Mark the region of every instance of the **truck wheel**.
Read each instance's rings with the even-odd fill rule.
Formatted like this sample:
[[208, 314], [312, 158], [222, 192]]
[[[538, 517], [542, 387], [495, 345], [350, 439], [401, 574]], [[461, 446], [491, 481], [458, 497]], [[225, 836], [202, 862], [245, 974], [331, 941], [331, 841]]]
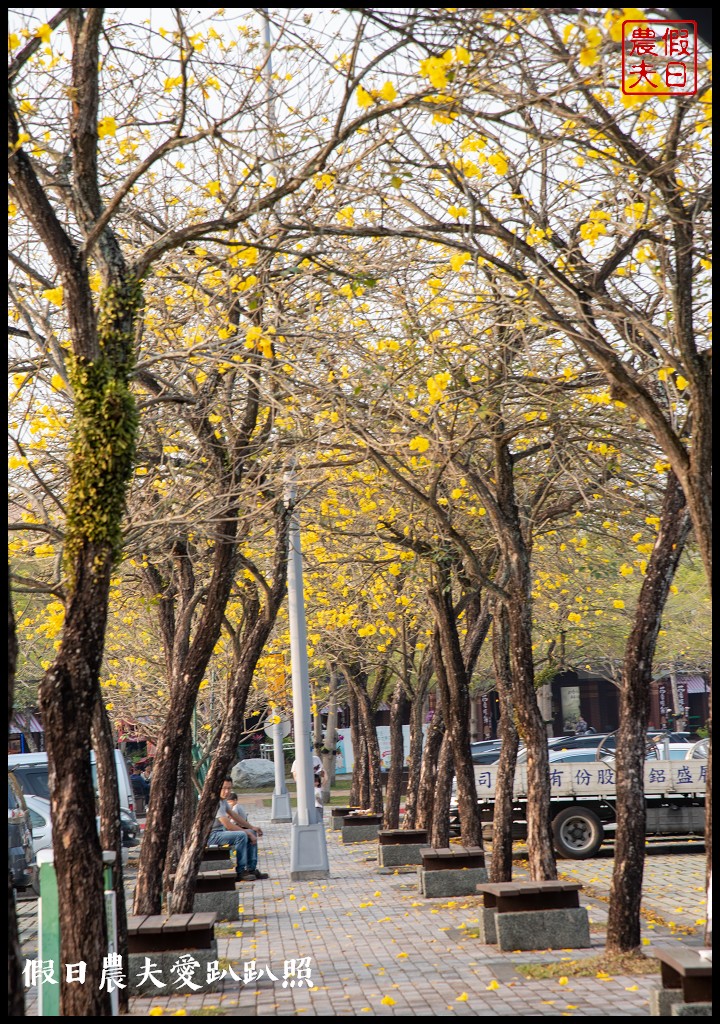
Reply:
[[602, 822], [593, 811], [580, 807], [570, 807], [559, 813], [552, 822], [552, 830], [555, 848], [560, 855], [572, 859], [586, 859], [595, 855], [600, 847], [604, 837]]

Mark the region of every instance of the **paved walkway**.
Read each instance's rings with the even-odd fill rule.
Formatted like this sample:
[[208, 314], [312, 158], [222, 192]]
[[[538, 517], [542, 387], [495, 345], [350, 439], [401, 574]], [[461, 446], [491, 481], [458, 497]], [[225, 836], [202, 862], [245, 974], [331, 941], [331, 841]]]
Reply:
[[[269, 810], [251, 798], [243, 801], [253, 820], [263, 827], [261, 867], [272, 875], [267, 881], [239, 884], [239, 922], [216, 927], [221, 968], [231, 967], [243, 981], [224, 980], [222, 992], [132, 998], [131, 1015], [284, 1016], [299, 1014], [330, 1016], [386, 1015], [648, 1016], [648, 992], [658, 981], [658, 976], [599, 978], [528, 980], [515, 970], [521, 964], [575, 959], [602, 951], [612, 862], [611, 852], [587, 862], [560, 861], [561, 874], [584, 883], [583, 903], [590, 909], [592, 950], [505, 954], [475, 939], [479, 899], [429, 900], [419, 897], [412, 872], [377, 868], [374, 843], [343, 846], [339, 832], [327, 832], [331, 877], [319, 882], [289, 882], [289, 826], [269, 824]], [[703, 847], [697, 843], [698, 853], [689, 845], [652, 849], [645, 870], [643, 940], [649, 953], [654, 943], [671, 944], [679, 940], [701, 946], [705, 912]], [[309, 957], [313, 988], [283, 985], [285, 962]], [[35, 903], [20, 903], [25, 955], [32, 955], [32, 932]], [[520, 862], [515, 876], [527, 875]], [[258, 976], [249, 981], [251, 963]], [[30, 1004], [28, 1016], [38, 1012]]]

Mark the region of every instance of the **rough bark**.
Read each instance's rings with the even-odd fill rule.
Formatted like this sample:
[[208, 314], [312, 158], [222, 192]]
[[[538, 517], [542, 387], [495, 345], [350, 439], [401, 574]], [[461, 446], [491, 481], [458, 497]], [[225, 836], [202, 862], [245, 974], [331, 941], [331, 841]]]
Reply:
[[357, 701], [354, 692], [350, 686], [348, 694], [348, 702], [350, 713], [350, 720], [351, 740], [353, 751], [353, 769], [349, 805], [355, 807], [367, 807], [369, 803], [369, 790], [368, 783], [366, 747], [363, 734], [360, 728]]
[[331, 788], [335, 783], [336, 773], [337, 723], [338, 706], [337, 701], [337, 671], [333, 666], [330, 670], [330, 692], [328, 698], [328, 713], [322, 747], [321, 756], [325, 777], [322, 788], [323, 801], [326, 805], [330, 802]]
[[430, 829], [433, 821], [434, 812], [435, 782], [439, 757], [445, 733], [445, 727], [442, 711], [438, 708], [435, 713], [426, 733], [425, 744], [423, 748], [420, 775], [416, 805], [416, 829]]
[[[100, 842], [103, 851], [113, 852], [115, 856], [112, 873], [114, 890], [117, 895], [116, 904], [117, 949], [126, 964], [128, 952], [127, 918], [122, 857], [122, 833], [120, 819], [120, 805], [112, 730], [103, 701], [98, 699], [93, 715], [92, 726], [92, 741], [96, 759], [98, 791], [98, 805], [100, 820]], [[129, 1001], [127, 988], [118, 989], [119, 1007], [123, 1013], [127, 1012]]]
[[247, 606], [240, 661], [235, 670], [230, 699], [216, 748], [211, 761], [195, 817], [179, 862], [172, 895], [171, 908], [173, 913], [187, 913], [191, 911], [196, 880], [205, 845], [215, 817], [222, 783], [234, 761], [238, 742], [242, 731], [246, 703], [256, 666], [275, 623], [286, 589], [287, 578], [288, 534], [289, 517], [285, 508], [278, 505], [276, 509], [276, 541], [272, 585], [265, 592], [265, 602], [261, 610], [259, 602]]
[[178, 768], [185, 738], [188, 734], [199, 687], [219, 636], [234, 577], [234, 562], [238, 524], [236, 507], [228, 505], [218, 517], [219, 533], [216, 544], [212, 575], [202, 615], [185, 657], [173, 666], [170, 708], [158, 740], [150, 798], [141, 850], [134, 906], [134, 913], [157, 914], [161, 909], [163, 871], [173, 819]]
[[399, 678], [397, 682], [391, 703], [390, 714], [390, 742], [391, 762], [388, 774], [383, 825], [383, 829], [395, 829], [399, 828], [402, 784], [402, 775], [404, 766], [403, 719], [408, 702], [403, 679]]
[[197, 795], [193, 777], [192, 754], [192, 736], [189, 727], [182, 741], [182, 749], [178, 769], [175, 802], [175, 811], [173, 816], [163, 874], [163, 892], [169, 892], [171, 888], [170, 878], [176, 871], [195, 817], [197, 805]]
[[[25, 1016], [24, 986], [21, 965], [21, 955], [14, 890], [10, 873], [8, 869], [8, 1016]], [[8, 674], [7, 719], [8, 731], [13, 713], [14, 688], [18, 650], [9, 571], [8, 578]]]
[[[433, 653], [436, 675], [448, 742], [451, 747], [457, 785], [457, 797], [463, 845], [482, 848], [482, 833], [470, 746], [470, 706], [469, 683], [458, 637], [455, 611], [453, 607], [449, 567], [437, 566], [438, 586], [429, 593], [437, 628], [433, 637]], [[437, 801], [437, 786], [433, 823], [434, 832], [443, 828], [436, 818], [446, 811]]]
[[641, 939], [640, 909], [645, 852], [645, 823], [644, 774], [650, 687], [655, 647], [669, 590], [690, 528], [690, 520], [683, 491], [677, 478], [671, 473], [668, 477], [660, 518], [659, 530], [637, 603], [632, 630], [626, 644], [620, 700], [620, 722], [616, 757], [617, 831], [606, 944], [610, 952], [622, 952], [639, 948]]
[[408, 761], [408, 781], [404, 815], [401, 828], [416, 829], [417, 812], [422, 762], [423, 743], [424, 707], [426, 694], [433, 672], [432, 646], [428, 645], [423, 652], [411, 697], [410, 722], [410, 743]]
[[22, 733], [27, 749], [31, 752], [38, 752], [38, 745], [31, 730], [30, 725], [31, 711], [16, 712], [16, 720], [19, 720], [22, 726]]
[[367, 782], [367, 803], [362, 805], [378, 815], [383, 812], [383, 800], [380, 750], [374, 723], [374, 715], [371, 701], [363, 677], [364, 673], [357, 673], [357, 668], [345, 672], [346, 678], [355, 691], [357, 701], [358, 717], [364, 741], [366, 761], [365, 767]]
[[450, 837], [450, 807], [452, 788], [453, 766], [453, 748], [447, 731], [443, 737], [438, 760], [433, 796], [433, 815], [429, 835], [429, 844], [436, 848], [448, 848]]
[[512, 847], [513, 793], [519, 738], [513, 715], [512, 682], [510, 663], [507, 614], [502, 604], [498, 603], [493, 621], [493, 657], [496, 687], [500, 700], [500, 729], [501, 749], [497, 770], [492, 829], [492, 855], [489, 875], [492, 882], [510, 881], [512, 877]]
[[[527, 776], [528, 783], [527, 810], [527, 840], [530, 876], [535, 881], [556, 879], [557, 873], [550, 824], [550, 790], [547, 736], [537, 699], [534, 683], [530, 554], [529, 542], [525, 534], [515, 491], [514, 459], [504, 432], [502, 417], [498, 412], [495, 427], [496, 504], [491, 509], [507, 581], [504, 602], [507, 613], [508, 635], [513, 702], [519, 733], [528, 747]], [[500, 376], [503, 380], [508, 372], [509, 352], [503, 352]]]

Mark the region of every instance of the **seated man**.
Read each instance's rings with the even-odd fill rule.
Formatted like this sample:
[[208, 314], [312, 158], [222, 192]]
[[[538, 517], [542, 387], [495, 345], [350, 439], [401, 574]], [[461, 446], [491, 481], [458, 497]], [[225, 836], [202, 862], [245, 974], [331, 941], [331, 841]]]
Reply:
[[236, 879], [246, 881], [267, 878], [267, 874], [257, 871], [257, 836], [262, 834], [262, 830], [252, 827], [243, 816], [239, 816], [230, 806], [228, 802], [232, 787], [232, 779], [226, 778], [222, 784], [216, 816], [208, 840], [211, 845], [229, 845], [236, 850]]
[[249, 840], [248, 851], [248, 870], [254, 872], [256, 879], [267, 879], [269, 875], [259, 870], [257, 866], [258, 854], [258, 846], [257, 839], [263, 835], [262, 829], [257, 826], [250, 824], [245, 811], [239, 802], [237, 794], [231, 793], [230, 798], [233, 803], [233, 809], [236, 819], [239, 820], [245, 829]]

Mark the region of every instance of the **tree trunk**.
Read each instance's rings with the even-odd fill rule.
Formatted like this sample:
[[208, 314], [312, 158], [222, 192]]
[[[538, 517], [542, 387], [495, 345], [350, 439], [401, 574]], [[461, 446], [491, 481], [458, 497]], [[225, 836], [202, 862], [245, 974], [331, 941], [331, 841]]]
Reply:
[[17, 718], [21, 721], [22, 727], [22, 733], [26, 746], [30, 752], [38, 752], [38, 746], [31, 729], [31, 711], [17, 713]]
[[350, 721], [351, 741], [353, 752], [353, 765], [351, 789], [349, 799], [349, 805], [353, 807], [367, 807], [369, 803], [369, 791], [367, 773], [367, 758], [365, 745], [359, 722], [358, 703], [353, 690], [349, 686], [348, 691], [348, 703], [350, 714]]
[[641, 939], [640, 911], [645, 850], [646, 811], [643, 786], [646, 748], [646, 733], [649, 714], [649, 693], [656, 642], [668, 593], [690, 528], [690, 521], [683, 492], [676, 477], [669, 473], [660, 518], [660, 527], [639, 596], [632, 630], [626, 645], [620, 701], [620, 721], [616, 757], [617, 827], [606, 945], [609, 952], [624, 952], [639, 948]]
[[416, 829], [418, 800], [419, 796], [423, 746], [424, 704], [428, 686], [432, 675], [432, 647], [426, 647], [418, 670], [415, 688], [411, 701], [410, 718], [410, 745], [408, 763], [408, 781], [404, 815], [401, 828]]
[[61, 942], [61, 963], [87, 962], [86, 982], [82, 985], [64, 983], [61, 994], [61, 1016], [110, 1015], [109, 996], [100, 989], [103, 952], [107, 946], [101, 849], [95, 822], [95, 796], [90, 761], [90, 736], [92, 709], [100, 698], [98, 680], [104, 640], [111, 559], [109, 549], [86, 543], [75, 567], [76, 584], [67, 609], [60, 651], [40, 686], [40, 700], [49, 762], [54, 861], [57, 876]]
[[[96, 702], [92, 724], [92, 737], [96, 758], [100, 823], [100, 839], [102, 850], [116, 853], [112, 874], [116, 900], [117, 950], [126, 964], [128, 953], [127, 918], [122, 857], [122, 832], [120, 820], [120, 805], [112, 730], [104, 704], [101, 699]], [[129, 1001], [127, 988], [118, 989], [119, 1006], [123, 1014], [127, 1012]]]
[[498, 601], [493, 622], [493, 656], [497, 691], [500, 698], [500, 731], [501, 747], [496, 779], [495, 797], [493, 806], [492, 853], [490, 872], [490, 882], [510, 881], [512, 877], [512, 850], [513, 792], [519, 739], [513, 715], [512, 682], [510, 663], [507, 612]]
[[370, 809], [373, 814], [383, 814], [383, 800], [380, 750], [374, 723], [374, 718], [369, 695], [364, 685], [355, 681], [351, 674], [349, 674], [350, 685], [354, 686], [356, 694], [360, 727], [363, 735], [366, 754], [367, 803], [362, 806]]
[[188, 734], [199, 687], [219, 636], [234, 577], [234, 560], [238, 525], [236, 507], [227, 507], [222, 518], [222, 534], [216, 544], [213, 569], [202, 617], [186, 655], [174, 664], [170, 708], [158, 740], [145, 828], [142, 842], [134, 905], [135, 914], [155, 915], [161, 911], [163, 875], [173, 817], [179, 764], [185, 738]]
[[[24, 986], [21, 965], [21, 956], [14, 889], [9, 868], [8, 870], [8, 1016], [25, 1016]], [[8, 732], [13, 713], [14, 689], [18, 649], [9, 572], [8, 577], [8, 675], [7, 720]]]
[[175, 811], [172, 821], [163, 873], [163, 892], [171, 892], [171, 875], [175, 874], [194, 820], [197, 806], [197, 794], [193, 778], [192, 759], [192, 735], [189, 728], [181, 743], [182, 748], [178, 769], [175, 802]]
[[427, 731], [423, 750], [416, 808], [416, 828], [430, 830], [433, 819], [437, 767], [445, 734], [445, 727], [442, 710], [438, 708], [435, 713]]
[[288, 544], [287, 529], [288, 519], [283, 519], [278, 530], [273, 584], [261, 614], [258, 606], [244, 629], [241, 659], [235, 672], [231, 696], [216, 748], [211, 761], [194, 820], [178, 865], [171, 901], [173, 913], [190, 913], [192, 909], [196, 880], [204, 849], [216, 815], [222, 783], [234, 761], [238, 742], [242, 731], [246, 703], [256, 666], [274, 625], [286, 589]]
[[337, 670], [333, 667], [330, 671], [330, 689], [328, 707], [328, 714], [324, 736], [321, 756], [325, 777], [322, 787], [323, 803], [330, 804], [331, 788], [335, 783], [336, 773], [337, 728]]
[[385, 807], [383, 825], [383, 829], [395, 829], [399, 827], [403, 769], [404, 765], [403, 718], [408, 703], [403, 681], [401, 677], [397, 682], [391, 703], [390, 718], [390, 756], [391, 762], [388, 774]]
[[[452, 598], [449, 568], [437, 566], [439, 586], [429, 593], [437, 626], [433, 639], [433, 657], [448, 741], [451, 747], [457, 785], [458, 810], [461, 824], [461, 836], [464, 846], [483, 847], [483, 841], [470, 744], [470, 704], [469, 687], [458, 636]], [[437, 801], [432, 819], [437, 822], [438, 809]]]
[[508, 614], [511, 674], [513, 682], [513, 701], [519, 731], [528, 748], [527, 775], [528, 784], [527, 807], [528, 836], [527, 840], [530, 876], [535, 881], [556, 879], [557, 875], [550, 825], [550, 790], [547, 736], [535, 693], [532, 642], [531, 603], [529, 593], [529, 565], [526, 561], [518, 570], [509, 587], [510, 595], [506, 606]]
[[450, 806], [452, 789], [453, 767], [453, 754], [452, 745], [447, 731], [443, 737], [438, 760], [433, 797], [433, 814], [429, 837], [429, 844], [436, 848], [448, 848], [450, 839]]

